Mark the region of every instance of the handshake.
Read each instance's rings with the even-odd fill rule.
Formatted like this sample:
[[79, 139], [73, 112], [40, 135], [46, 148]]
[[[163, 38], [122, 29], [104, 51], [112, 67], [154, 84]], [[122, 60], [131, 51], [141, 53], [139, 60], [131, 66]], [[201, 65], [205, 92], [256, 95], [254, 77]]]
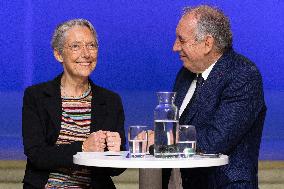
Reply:
[[104, 131], [100, 130], [90, 134], [87, 139], [83, 142], [82, 149], [83, 152], [104, 152], [106, 147], [108, 151], [120, 152], [121, 142], [121, 138], [118, 132]]

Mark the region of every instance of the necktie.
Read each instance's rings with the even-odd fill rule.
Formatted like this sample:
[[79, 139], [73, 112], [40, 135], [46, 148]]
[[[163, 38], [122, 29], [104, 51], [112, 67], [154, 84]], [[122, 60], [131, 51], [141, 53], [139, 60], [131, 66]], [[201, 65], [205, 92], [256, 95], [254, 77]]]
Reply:
[[184, 122], [186, 117], [185, 115], [188, 111], [195, 100], [199, 90], [200, 90], [201, 87], [204, 81], [203, 76], [202, 78], [202, 74], [197, 74], [196, 80], [197, 78], [196, 87], [192, 97], [184, 110], [179, 120], [180, 124], [185, 124]]

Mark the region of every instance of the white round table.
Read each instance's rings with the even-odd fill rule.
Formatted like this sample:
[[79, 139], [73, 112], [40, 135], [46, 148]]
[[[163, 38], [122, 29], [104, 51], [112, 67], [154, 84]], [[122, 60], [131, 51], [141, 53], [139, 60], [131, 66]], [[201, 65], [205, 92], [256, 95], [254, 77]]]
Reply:
[[216, 158], [199, 156], [198, 155], [188, 158], [176, 158], [168, 159], [154, 158], [153, 156], [149, 155], [143, 158], [129, 158], [128, 156], [129, 154], [127, 150], [122, 152], [80, 152], [73, 156], [73, 161], [75, 164], [87, 166], [105, 167], [122, 168], [139, 168], [139, 189], [149, 188], [151, 186], [157, 188], [161, 188], [161, 168], [186, 168], [207, 167], [220, 166], [228, 164], [228, 156], [222, 155]]
[[123, 152], [80, 152], [73, 156], [73, 162], [76, 164], [88, 166], [106, 167], [121, 168], [187, 168], [206, 167], [219, 166], [224, 165], [228, 163], [228, 156], [222, 155], [217, 158], [211, 158], [207, 157], [195, 156], [188, 158], [176, 158], [168, 159], [154, 158], [153, 156], [149, 155], [143, 158], [127, 158], [128, 150]]

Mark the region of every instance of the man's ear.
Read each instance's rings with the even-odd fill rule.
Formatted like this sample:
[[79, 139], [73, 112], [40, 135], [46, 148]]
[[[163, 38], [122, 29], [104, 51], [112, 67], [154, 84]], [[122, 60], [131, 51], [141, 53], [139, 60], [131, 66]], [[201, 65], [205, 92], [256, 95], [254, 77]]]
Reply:
[[213, 49], [214, 45], [214, 41], [215, 41], [213, 37], [211, 35], [207, 35], [204, 40], [205, 40], [205, 54], [206, 54], [210, 53]]
[[63, 62], [63, 58], [61, 54], [60, 54], [58, 50], [54, 50], [53, 54], [54, 52], [54, 58], [55, 56], [56, 60], [62, 63]]

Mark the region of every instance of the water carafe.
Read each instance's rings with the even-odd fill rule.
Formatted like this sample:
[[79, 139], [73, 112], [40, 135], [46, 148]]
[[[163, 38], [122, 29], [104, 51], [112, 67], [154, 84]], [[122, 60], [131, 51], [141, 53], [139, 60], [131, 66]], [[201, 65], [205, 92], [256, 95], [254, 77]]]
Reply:
[[174, 102], [176, 93], [174, 92], [157, 92], [158, 100], [159, 104], [156, 107], [154, 111], [154, 129], [155, 133], [154, 140], [154, 156], [157, 158], [167, 158], [178, 157], [178, 152], [176, 142], [177, 131], [178, 125], [178, 109], [175, 105]]

